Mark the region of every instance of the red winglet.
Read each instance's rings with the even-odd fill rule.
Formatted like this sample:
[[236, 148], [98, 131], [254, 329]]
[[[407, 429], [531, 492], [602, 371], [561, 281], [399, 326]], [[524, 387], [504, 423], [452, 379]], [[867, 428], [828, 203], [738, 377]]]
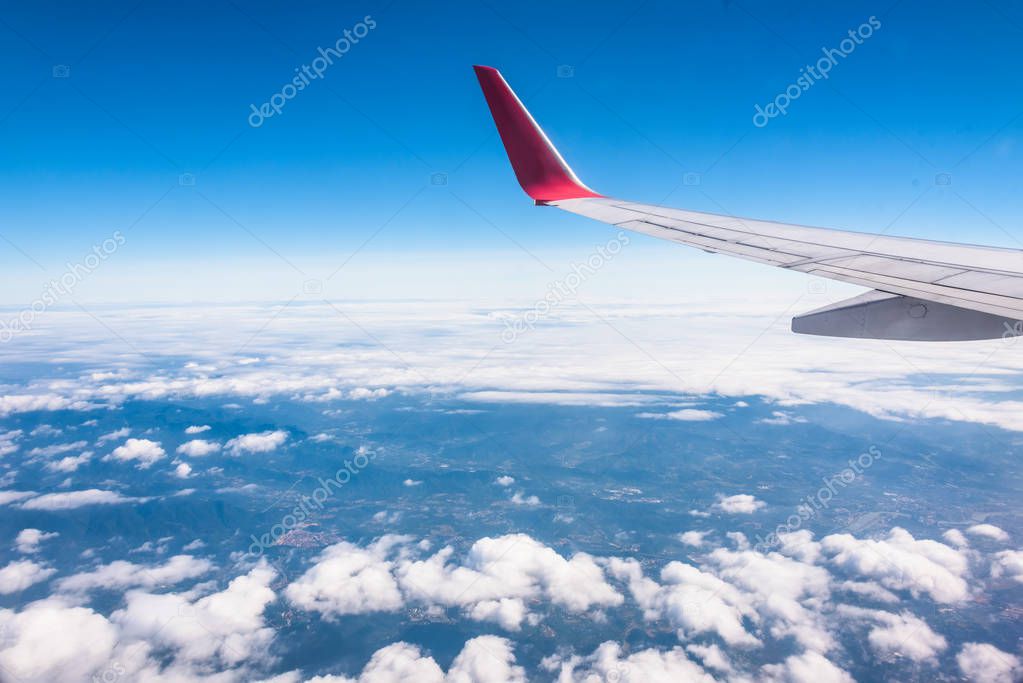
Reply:
[[539, 204], [565, 199], [602, 196], [585, 186], [570, 168], [506, 82], [498, 70], [484, 66], [473, 66], [517, 178], [524, 191]]

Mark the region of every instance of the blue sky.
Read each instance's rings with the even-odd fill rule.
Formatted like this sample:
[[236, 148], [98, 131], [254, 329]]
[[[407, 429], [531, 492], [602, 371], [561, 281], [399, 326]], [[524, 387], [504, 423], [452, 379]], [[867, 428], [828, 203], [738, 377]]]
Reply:
[[[259, 273], [280, 268], [298, 278], [323, 278], [344, 261], [371, 274], [422, 259], [418, 277], [430, 275], [429, 262], [528, 262], [530, 253], [584, 253], [609, 235], [605, 226], [531, 206], [515, 184], [470, 67], [478, 62], [499, 67], [583, 179], [604, 194], [655, 203], [811, 224], [1013, 246], [1022, 238], [1019, 208], [1021, 100], [1011, 75], [1019, 71], [1023, 12], [1004, 2], [962, 5], [905, 0], [834, 7], [811, 3], [557, 3], [324, 3], [298, 9], [271, 3], [107, 3], [87, 8], [37, 2], [5, 11], [0, 30], [6, 86], [0, 96], [2, 235], [44, 267], [4, 245], [7, 274], [0, 301], [16, 304], [37, 295], [44, 269], [54, 274], [117, 230], [127, 231], [127, 247], [83, 293], [91, 298], [174, 298], [186, 280], [203, 283], [182, 296], [212, 299], [218, 278], [241, 282], [227, 297], [274, 296], [258, 287]], [[264, 103], [304, 65], [369, 14], [377, 27], [259, 129], [246, 123], [250, 105]], [[766, 127], [753, 126], [754, 105], [770, 102], [822, 54], [874, 15], [882, 27]], [[685, 250], [640, 239], [637, 246], [665, 267], [694, 259]], [[754, 281], [764, 270], [745, 265], [738, 272]], [[433, 173], [447, 173], [447, 186], [430, 185]], [[950, 173], [951, 186], [934, 183], [938, 173]], [[433, 280], [449, 279], [451, 268], [438, 268]], [[67, 65], [67, 78], [54, 78], [56, 65]], [[195, 186], [179, 184], [184, 173], [194, 175]], [[699, 174], [699, 184], [684, 184], [685, 174]], [[571, 78], [557, 77], [562, 65], [572, 67]]]

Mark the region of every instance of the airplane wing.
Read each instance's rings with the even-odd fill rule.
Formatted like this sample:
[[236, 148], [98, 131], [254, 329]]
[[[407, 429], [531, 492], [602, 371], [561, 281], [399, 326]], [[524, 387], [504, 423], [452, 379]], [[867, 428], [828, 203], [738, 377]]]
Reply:
[[867, 287], [872, 291], [793, 318], [792, 330], [799, 333], [846, 337], [927, 341], [958, 341], [1023, 335], [1023, 251], [804, 226], [662, 207], [611, 198], [597, 193], [581, 182], [496, 69], [476, 65], [475, 70], [519, 184], [537, 205], [551, 206], [635, 232], [726, 255]]

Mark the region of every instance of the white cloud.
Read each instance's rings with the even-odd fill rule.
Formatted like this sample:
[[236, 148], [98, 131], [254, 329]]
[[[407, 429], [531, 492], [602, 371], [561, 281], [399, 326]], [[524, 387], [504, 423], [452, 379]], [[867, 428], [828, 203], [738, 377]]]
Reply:
[[762, 680], [766, 683], [855, 683], [854, 679], [846, 672], [817, 652], [808, 651], [798, 655], [789, 656], [782, 664], [775, 664], [765, 665], [762, 669], [763, 676]]
[[711, 421], [723, 417], [722, 413], [713, 411], [687, 408], [665, 413], [656, 413], [648, 412], [638, 413], [637, 417], [649, 419], [659, 419], [681, 421], [694, 422]]
[[185, 434], [189, 435], [193, 435], [202, 433], [211, 429], [211, 425], [195, 425], [185, 428]]
[[1006, 542], [1009, 538], [1009, 534], [997, 526], [987, 523], [970, 526], [965, 532], [971, 535], [991, 539], [1000, 542]]
[[690, 565], [675, 561], [667, 564], [661, 571], [661, 583], [645, 577], [639, 563], [634, 560], [612, 559], [609, 564], [610, 571], [617, 579], [626, 581], [635, 600], [643, 610], [647, 620], [665, 619], [678, 630], [679, 638], [683, 640], [698, 634], [715, 633], [731, 647], [754, 647], [760, 645], [760, 640], [746, 630], [743, 621], [756, 615], [749, 598], [738, 589], [714, 575]]
[[274, 630], [267, 626], [263, 614], [265, 608], [277, 598], [269, 586], [277, 573], [262, 562], [246, 574], [233, 579], [225, 590], [196, 599], [186, 594], [166, 593], [155, 594], [133, 589], [125, 595], [125, 607], [114, 612], [109, 619], [121, 629], [121, 638], [148, 642], [154, 646], [171, 648], [176, 660], [184, 662], [209, 662], [227, 666], [258, 662], [267, 658], [267, 647], [274, 637]]
[[420, 480], [414, 480], [409, 478], [403, 481], [403, 485], [406, 487], [415, 487], [421, 485], [423, 482]]
[[523, 491], [517, 491], [512, 496], [509, 501], [516, 505], [531, 507], [536, 507], [540, 505], [541, 501], [537, 496], [533, 495], [526, 496]]
[[344, 542], [330, 546], [319, 555], [315, 564], [285, 589], [285, 596], [294, 606], [309, 611], [317, 611], [330, 620], [342, 615], [399, 610], [403, 605], [402, 595], [392, 572], [395, 563], [387, 558], [395, 546], [407, 539], [396, 536], [385, 536], [366, 549]]
[[503, 487], [508, 487], [515, 483], [515, 478], [511, 476], [507, 475], [500, 475], [495, 481], [496, 484]]
[[46, 579], [55, 573], [55, 569], [45, 567], [31, 560], [21, 560], [12, 562], [0, 569], [0, 594], [8, 594], [18, 592]]
[[445, 679], [445, 683], [526, 683], [525, 673], [522, 667], [516, 665], [511, 642], [506, 639], [486, 634], [467, 641], [462, 650], [452, 663]]
[[963, 548], [969, 545], [969, 543], [964, 534], [959, 529], [949, 529], [942, 534], [942, 538], [943, 538], [957, 548]]
[[125, 427], [103, 435], [102, 435], [97, 439], [96, 444], [101, 445], [109, 441], [117, 441], [130, 435], [132, 429]]
[[80, 466], [89, 462], [93, 455], [93, 451], [86, 451], [76, 456], [67, 456], [55, 462], [48, 462], [45, 466], [47, 470], [54, 472], [63, 472], [65, 473], [77, 471]]
[[721, 674], [730, 674], [734, 673], [734, 667], [726, 655], [717, 644], [703, 644], [693, 643], [686, 646], [686, 651], [699, 659], [705, 668], [713, 670]]
[[151, 588], [178, 583], [184, 580], [198, 577], [210, 571], [214, 567], [209, 560], [197, 558], [189, 555], [178, 555], [168, 559], [165, 564], [148, 566], [120, 560], [97, 567], [91, 571], [78, 573], [61, 579], [56, 583], [58, 590], [63, 592], [78, 593], [96, 589], [117, 590], [132, 587], [142, 587]]
[[[427, 604], [465, 607], [471, 615], [478, 604], [505, 599], [529, 600], [542, 597], [574, 613], [622, 604], [624, 598], [607, 582], [599, 565], [586, 553], [577, 553], [567, 560], [552, 549], [523, 534], [513, 534], [495, 538], [483, 538], [474, 543], [462, 564], [452, 563], [453, 549], [447, 546], [425, 560], [403, 560], [395, 570], [402, 589], [409, 598]], [[493, 605], [485, 605], [477, 614], [494, 615]], [[503, 615], [506, 626], [509, 622], [507, 610]]]
[[896, 614], [879, 610], [872, 610], [846, 605], [838, 605], [838, 613], [854, 619], [863, 620], [874, 623], [868, 634], [868, 642], [872, 649], [882, 660], [905, 657], [915, 662], [937, 662], [937, 656], [949, 646], [944, 637], [934, 632], [925, 621], [906, 611]]
[[991, 568], [991, 575], [996, 578], [1007, 577], [1019, 582], [1023, 583], [1023, 550], [1007, 550], [997, 553], [992, 561]]
[[88, 445], [86, 441], [79, 441], [70, 443], [55, 444], [43, 447], [37, 447], [28, 452], [30, 456], [50, 457], [71, 451], [81, 449]]
[[766, 505], [763, 501], [757, 500], [754, 496], [747, 494], [735, 494], [737, 495], [726, 496], [720, 495], [718, 501], [713, 507], [718, 510], [730, 514], [751, 514], [762, 508]]
[[38, 552], [40, 543], [45, 540], [56, 538], [59, 534], [55, 532], [44, 532], [38, 529], [32, 528], [27, 528], [20, 531], [15, 540], [15, 544], [19, 552], [26, 554]]
[[86, 401], [74, 400], [52, 393], [42, 393], [40, 394], [10, 394], [0, 396], [0, 416], [6, 416], [17, 413], [38, 411], [75, 410], [87, 410], [95, 407]]
[[221, 449], [221, 445], [217, 442], [200, 439], [195, 439], [184, 443], [177, 448], [175, 452], [192, 457], [202, 457], [217, 452]]
[[679, 646], [665, 652], [652, 649], [641, 650], [624, 656], [621, 644], [613, 642], [604, 642], [588, 657], [550, 658], [544, 662], [547, 669], [558, 672], [558, 683], [592, 683], [608, 681], [640, 681], [647, 683], [714, 683], [715, 679], [698, 664], [688, 658], [684, 649]]
[[913, 595], [926, 594], [936, 601], [943, 603], [961, 602], [969, 598], [969, 561], [964, 551], [930, 540], [917, 540], [906, 530], [895, 526], [886, 538], [878, 540], [858, 539], [849, 534], [836, 534], [825, 537], [821, 543], [822, 549], [836, 565], [855, 572], [861, 576], [876, 579], [885, 587], [894, 590], [909, 590]]
[[129, 438], [123, 445], [116, 448], [107, 456], [103, 457], [104, 461], [115, 460], [123, 462], [138, 461], [137, 468], [146, 469], [166, 455], [164, 450], [159, 443], [148, 439]]
[[24, 491], [3, 490], [5, 491], [0, 491], [0, 505], [5, 505], [23, 500], [35, 496], [35, 492]]
[[782, 411], [773, 411], [771, 417], [757, 420], [757, 423], [762, 424], [782, 426], [787, 426], [792, 424], [807, 423], [806, 418], [795, 416], [789, 413]]
[[242, 435], [229, 440], [225, 446], [235, 455], [245, 452], [250, 453], [262, 453], [274, 451], [288, 439], [288, 432], [281, 430], [276, 430]]
[[89, 608], [69, 606], [55, 598], [32, 603], [19, 612], [0, 610], [0, 621], [5, 637], [0, 646], [0, 669], [10, 674], [14, 680], [38, 683], [76, 683], [89, 680], [91, 675], [102, 670], [110, 664], [118, 638], [117, 629], [106, 619]]
[[183, 479], [187, 478], [191, 475], [192, 471], [192, 467], [187, 463], [182, 462], [177, 465], [174, 471], [175, 476]]
[[394, 643], [376, 651], [356, 679], [334, 676], [319, 676], [309, 679], [309, 683], [526, 683], [523, 667], [516, 665], [512, 645], [508, 640], [486, 634], [467, 641], [446, 674], [432, 657], [424, 654], [418, 646], [403, 642]]
[[683, 544], [698, 548], [704, 546], [704, 537], [707, 536], [709, 532], [705, 531], [700, 531], [690, 530], [679, 535], [679, 539]]
[[1013, 683], [1023, 676], [1023, 664], [1019, 657], [1001, 650], [993, 645], [980, 643], [966, 643], [962, 648], [956, 658], [957, 665], [965, 678], [973, 683]]
[[142, 502], [148, 499], [127, 497], [116, 492], [94, 489], [83, 490], [64, 493], [55, 493], [40, 495], [30, 499], [21, 504], [21, 508], [33, 510], [67, 510], [92, 505], [102, 505], [121, 504], [133, 502]]
[[[23, 434], [22, 430], [12, 430], [4, 432], [0, 432], [0, 457], [13, 453], [18, 451], [19, 447], [16, 442], [21, 438]], [[34, 429], [33, 436], [35, 431]]]

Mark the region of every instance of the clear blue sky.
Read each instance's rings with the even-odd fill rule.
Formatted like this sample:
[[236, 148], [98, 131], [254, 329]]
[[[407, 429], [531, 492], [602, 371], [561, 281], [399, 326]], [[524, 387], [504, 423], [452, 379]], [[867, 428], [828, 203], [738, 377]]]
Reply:
[[[451, 253], [521, 253], [506, 235], [531, 250], [584, 248], [606, 238], [602, 226], [531, 205], [515, 184], [470, 67], [475, 62], [499, 67], [584, 181], [603, 193], [648, 202], [828, 226], [1016, 246], [1023, 237], [1020, 190], [1023, 95], [1018, 87], [1023, 9], [1002, 0], [970, 4], [913, 0], [853, 3], [731, 1], [607, 3], [367, 2], [292, 4], [214, 0], [166, 3], [131, 1], [88, 6], [62, 2], [11, 3], [0, 17], [0, 45], [5, 81], [0, 97], [2, 235], [56, 273], [114, 230], [128, 231], [127, 253], [133, 266], [181, 278], [183, 267], [203, 271], [285, 258], [309, 273], [343, 261], [375, 234], [355, 258], [373, 260]], [[754, 105], [770, 102], [812, 63], [873, 15], [882, 26], [765, 128], [753, 126]], [[377, 26], [260, 128], [249, 127], [250, 105], [265, 102], [316, 56], [369, 14]], [[3, 301], [15, 299], [13, 281], [32, 290], [42, 271], [8, 244], [0, 244], [9, 278]], [[431, 173], [448, 173], [447, 186], [430, 186]], [[952, 185], [935, 185], [938, 173], [950, 173]], [[701, 174], [698, 186], [683, 183], [686, 173]], [[178, 184], [182, 173], [194, 174], [195, 186]], [[572, 67], [572, 77], [557, 77], [560, 65]]]

